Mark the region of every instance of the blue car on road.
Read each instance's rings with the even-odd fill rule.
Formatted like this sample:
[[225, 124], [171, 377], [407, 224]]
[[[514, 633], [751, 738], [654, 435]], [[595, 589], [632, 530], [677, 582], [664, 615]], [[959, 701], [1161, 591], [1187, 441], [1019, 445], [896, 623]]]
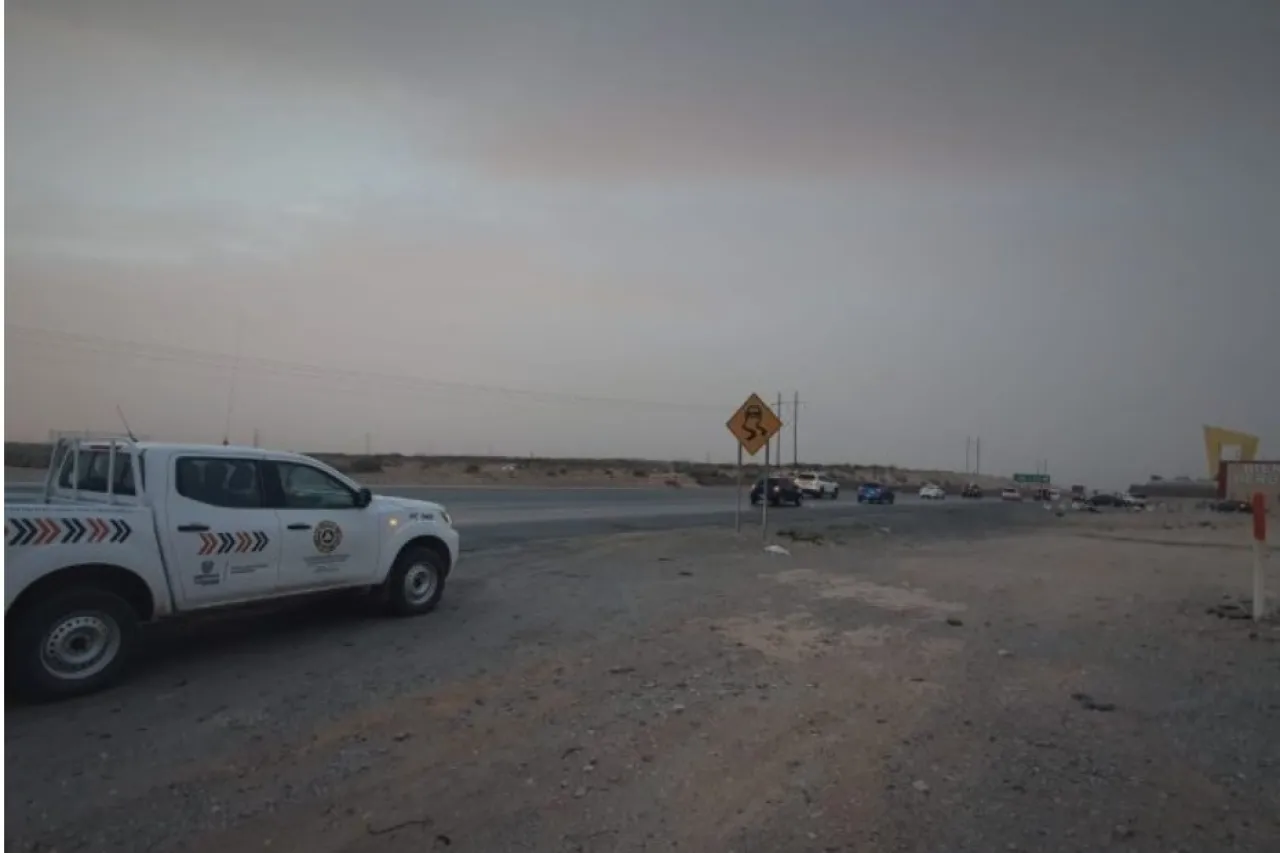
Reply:
[[875, 482], [862, 483], [858, 488], [856, 495], [858, 503], [885, 504], [893, 504], [895, 499], [895, 493], [890, 487], [884, 484]]

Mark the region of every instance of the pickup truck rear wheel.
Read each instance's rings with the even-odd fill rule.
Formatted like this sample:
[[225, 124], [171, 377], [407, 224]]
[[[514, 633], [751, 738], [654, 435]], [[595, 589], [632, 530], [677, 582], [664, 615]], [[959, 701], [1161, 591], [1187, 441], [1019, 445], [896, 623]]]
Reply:
[[434, 609], [443, 594], [446, 574], [443, 562], [439, 555], [430, 548], [422, 546], [410, 546], [400, 554], [386, 581], [387, 604], [392, 613], [401, 616], [419, 615]]
[[126, 667], [136, 645], [138, 630], [138, 615], [126, 600], [110, 591], [91, 587], [83, 587], [54, 593], [43, 599], [29, 603], [17, 617], [13, 627], [12, 665], [19, 693], [34, 699], [52, 700], [95, 692], [116, 681]]

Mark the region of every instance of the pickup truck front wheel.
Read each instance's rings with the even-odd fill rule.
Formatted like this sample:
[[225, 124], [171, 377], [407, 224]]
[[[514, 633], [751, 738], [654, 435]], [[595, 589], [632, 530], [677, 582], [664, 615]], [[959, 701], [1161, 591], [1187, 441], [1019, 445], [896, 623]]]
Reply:
[[407, 548], [400, 554], [386, 581], [386, 595], [389, 608], [394, 615], [411, 616], [428, 612], [436, 606], [443, 594], [446, 574], [443, 559], [429, 547], [413, 545]]
[[12, 638], [11, 662], [19, 693], [36, 700], [52, 700], [90, 693], [102, 689], [118, 679], [132, 655], [138, 635], [138, 616], [128, 602], [108, 590], [85, 587], [58, 592], [28, 604], [14, 622]]

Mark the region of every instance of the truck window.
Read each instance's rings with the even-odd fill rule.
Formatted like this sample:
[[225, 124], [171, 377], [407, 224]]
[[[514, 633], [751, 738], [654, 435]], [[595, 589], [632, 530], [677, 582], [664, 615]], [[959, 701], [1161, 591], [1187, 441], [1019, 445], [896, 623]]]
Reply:
[[[73, 476], [76, 470], [72, 456], [68, 453], [63, 463], [57, 484], [60, 489], [76, 489], [87, 492], [107, 493], [109, 468], [111, 464], [109, 451], [104, 449], [80, 450], [78, 467], [79, 483], [73, 483]], [[115, 494], [132, 496], [136, 494], [132, 465], [132, 454], [118, 450], [115, 454], [114, 486], [112, 490]], [[144, 457], [139, 456], [139, 467], [145, 486], [145, 474]]]
[[185, 498], [216, 507], [253, 509], [265, 506], [260, 465], [257, 460], [226, 457], [181, 457], [176, 461], [175, 488], [178, 494]]
[[324, 471], [304, 464], [278, 461], [275, 465], [280, 481], [284, 509], [350, 509], [356, 506], [357, 495], [350, 488]]

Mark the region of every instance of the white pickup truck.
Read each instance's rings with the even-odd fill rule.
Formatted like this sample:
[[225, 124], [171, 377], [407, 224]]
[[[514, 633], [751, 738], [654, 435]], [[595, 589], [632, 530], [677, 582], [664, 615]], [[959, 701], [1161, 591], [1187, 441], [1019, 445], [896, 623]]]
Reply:
[[120, 677], [136, 644], [141, 623], [192, 612], [342, 588], [365, 588], [377, 593], [393, 615], [423, 614], [437, 605], [459, 553], [459, 537], [446, 510], [436, 503], [374, 495], [332, 468], [306, 456], [244, 447], [164, 444], [113, 438], [59, 438], [41, 497], [5, 505], [5, 621], [8, 673], [16, 689], [39, 698], [59, 698], [98, 690]]

